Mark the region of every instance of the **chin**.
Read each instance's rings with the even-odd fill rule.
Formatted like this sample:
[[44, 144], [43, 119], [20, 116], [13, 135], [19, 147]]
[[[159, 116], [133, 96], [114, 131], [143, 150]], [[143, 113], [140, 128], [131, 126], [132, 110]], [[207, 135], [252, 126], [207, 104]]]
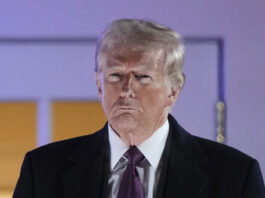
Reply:
[[129, 114], [125, 113], [127, 114], [122, 114], [118, 116], [113, 119], [112, 120], [112, 124], [117, 130], [126, 131], [130, 131], [135, 129], [136, 127], [137, 129], [138, 123], [137, 118], [131, 114]]

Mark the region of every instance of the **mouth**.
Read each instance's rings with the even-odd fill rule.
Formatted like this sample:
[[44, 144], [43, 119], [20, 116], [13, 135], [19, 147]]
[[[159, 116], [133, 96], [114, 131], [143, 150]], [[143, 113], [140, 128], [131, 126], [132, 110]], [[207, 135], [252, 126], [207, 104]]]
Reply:
[[126, 110], [137, 110], [135, 108], [128, 106], [120, 106], [119, 109]]
[[126, 112], [131, 111], [138, 111], [135, 107], [129, 106], [119, 106], [117, 109], [121, 111], [128, 111]]
[[141, 109], [139, 105], [138, 104], [137, 100], [127, 99], [119, 99], [114, 105], [115, 106], [114, 108], [119, 111], [123, 112], [127, 112], [129, 113], [133, 111], [135, 111], [139, 112]]

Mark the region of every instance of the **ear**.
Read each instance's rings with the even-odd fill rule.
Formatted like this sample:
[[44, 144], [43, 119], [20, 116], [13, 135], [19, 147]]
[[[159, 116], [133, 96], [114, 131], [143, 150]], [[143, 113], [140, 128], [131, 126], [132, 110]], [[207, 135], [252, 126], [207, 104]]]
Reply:
[[96, 85], [98, 89], [98, 95], [100, 102], [102, 98], [102, 84], [101, 80], [102, 76], [101, 73], [96, 73]]
[[170, 86], [169, 89], [168, 99], [167, 102], [167, 106], [169, 106], [169, 107], [173, 105], [176, 101], [177, 100], [181, 90], [181, 87], [179, 86]]

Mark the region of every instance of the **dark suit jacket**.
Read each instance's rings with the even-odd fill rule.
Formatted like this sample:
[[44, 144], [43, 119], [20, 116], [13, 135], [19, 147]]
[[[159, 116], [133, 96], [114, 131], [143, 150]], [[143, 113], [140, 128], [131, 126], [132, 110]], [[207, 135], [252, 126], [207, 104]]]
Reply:
[[[259, 166], [256, 160], [230, 147], [191, 135], [181, 128], [172, 116], [169, 115], [170, 130], [165, 149], [162, 156], [163, 166], [159, 183], [157, 197], [162, 198], [265, 198], [265, 194], [264, 185]], [[16, 187], [13, 198], [97, 198], [106, 197], [107, 193], [107, 185], [109, 162], [109, 149], [107, 125], [95, 134], [54, 143], [38, 148], [26, 154], [21, 170], [21, 174]]]

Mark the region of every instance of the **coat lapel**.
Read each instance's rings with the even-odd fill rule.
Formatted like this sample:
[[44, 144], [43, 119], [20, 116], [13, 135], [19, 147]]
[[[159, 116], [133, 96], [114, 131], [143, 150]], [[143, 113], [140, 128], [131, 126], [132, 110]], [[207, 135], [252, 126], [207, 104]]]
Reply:
[[200, 168], [203, 164], [207, 163], [207, 159], [203, 152], [198, 144], [191, 135], [186, 132], [180, 127], [172, 116], [169, 116], [170, 126], [170, 131], [163, 158], [165, 164], [162, 169], [160, 181], [161, 181], [158, 188], [158, 197], [165, 197], [194, 198], [198, 197], [207, 183], [208, 177], [206, 173]]
[[108, 169], [109, 163], [108, 156], [109, 148], [107, 130], [106, 125], [101, 132], [91, 135], [95, 137], [89, 137], [73, 154], [70, 159], [71, 163], [68, 168], [64, 173], [62, 177], [63, 183], [63, 191], [64, 198], [74, 198], [72, 197], [85, 198], [89, 197], [92, 198], [97, 198], [104, 197], [104, 192], [106, 192], [107, 185]]

